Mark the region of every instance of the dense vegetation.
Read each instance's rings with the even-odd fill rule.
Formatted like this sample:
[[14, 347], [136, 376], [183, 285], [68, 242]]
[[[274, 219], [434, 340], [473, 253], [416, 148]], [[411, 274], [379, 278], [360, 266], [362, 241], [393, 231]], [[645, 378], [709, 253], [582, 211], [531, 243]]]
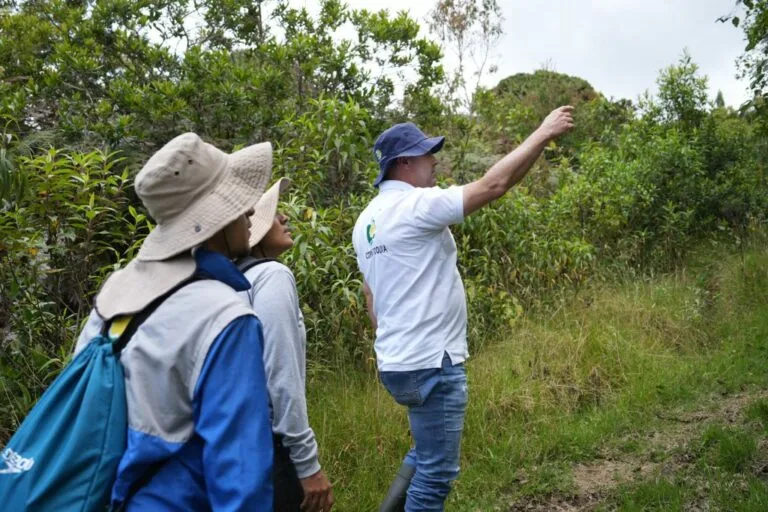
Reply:
[[[194, 131], [225, 150], [268, 139], [276, 146], [274, 176], [290, 176], [296, 184], [282, 206], [294, 223], [296, 244], [286, 261], [296, 275], [308, 329], [310, 374], [317, 380], [328, 372], [370, 375], [372, 349], [351, 242], [351, 229], [357, 214], [375, 192], [370, 184], [377, 171], [370, 151], [375, 136], [390, 123], [413, 119], [427, 132], [445, 134], [449, 140], [440, 156], [443, 183], [471, 181], [527, 136], [548, 111], [564, 102], [575, 105], [576, 130], [548, 149], [520, 187], [454, 229], [469, 304], [471, 351], [478, 353], [533, 312], [554, 311], [595, 281], [638, 278], [683, 267], [690, 249], [705, 244], [741, 250], [765, 228], [768, 203], [766, 120], [760, 89], [764, 82], [766, 2], [743, 2], [749, 14], [742, 22], [751, 41], [744, 72], [753, 75], [756, 99], [738, 111], [708, 99], [712, 91], [687, 52], [658, 75], [658, 94], [634, 100], [606, 98], [583, 79], [544, 70], [503, 78], [494, 89], [470, 88], [462, 76], [443, 69], [441, 46], [408, 15], [350, 9], [338, 0], [323, 0], [315, 13], [278, 1], [194, 1], [182, 0], [0, 1], [0, 397], [0, 443], [6, 438], [69, 357], [77, 333], [103, 278], [131, 258], [152, 225], [131, 188], [133, 176], [152, 152], [179, 132]], [[465, 49], [491, 44], [499, 32], [492, 22], [496, 2], [438, 2], [433, 30], [443, 43]], [[600, 403], [602, 394], [590, 392], [553, 398], [586, 407]]]

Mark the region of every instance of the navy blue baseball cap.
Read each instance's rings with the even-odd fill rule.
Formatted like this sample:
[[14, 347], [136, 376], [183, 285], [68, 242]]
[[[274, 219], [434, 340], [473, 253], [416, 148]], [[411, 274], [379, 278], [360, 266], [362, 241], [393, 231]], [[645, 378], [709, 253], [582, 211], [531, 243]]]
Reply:
[[377, 139], [374, 146], [374, 155], [380, 167], [380, 171], [374, 182], [374, 186], [378, 187], [395, 159], [402, 157], [411, 157], [420, 156], [440, 151], [445, 141], [445, 137], [428, 137], [414, 124], [409, 122], [397, 124], [384, 131]]

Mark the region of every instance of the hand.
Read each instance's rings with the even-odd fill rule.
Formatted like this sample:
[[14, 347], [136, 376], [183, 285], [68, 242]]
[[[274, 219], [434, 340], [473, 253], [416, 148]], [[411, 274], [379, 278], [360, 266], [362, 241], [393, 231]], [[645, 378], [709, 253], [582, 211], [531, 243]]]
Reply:
[[574, 123], [572, 115], [573, 111], [573, 106], [566, 105], [553, 110], [544, 120], [540, 126], [540, 128], [546, 136], [548, 140], [552, 140], [562, 135], [574, 127]]
[[321, 470], [311, 476], [300, 480], [304, 493], [304, 499], [301, 505], [302, 512], [329, 512], [334, 504], [334, 498], [331, 484], [324, 472]]

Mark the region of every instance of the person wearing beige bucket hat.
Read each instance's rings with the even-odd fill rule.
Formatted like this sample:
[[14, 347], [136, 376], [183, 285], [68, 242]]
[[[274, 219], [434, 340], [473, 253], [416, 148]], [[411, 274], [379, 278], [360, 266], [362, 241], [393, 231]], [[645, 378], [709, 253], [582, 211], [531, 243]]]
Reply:
[[266, 192], [255, 206], [251, 220], [251, 257], [241, 261], [240, 266], [251, 285], [250, 290], [241, 293], [261, 320], [264, 334], [264, 348], [263, 355], [271, 406], [274, 441], [274, 509], [283, 512], [329, 512], [333, 506], [334, 498], [331, 484], [319, 463], [317, 442], [308, 420], [305, 386], [306, 362], [306, 333], [294, 277], [290, 269], [275, 259], [293, 246], [287, 215], [278, 212], [279, 196], [291, 185], [289, 180], [281, 178]]
[[273, 496], [271, 478], [273, 452], [266, 378], [262, 357], [263, 338], [261, 322], [236, 293], [249, 290], [252, 286], [232, 261], [250, 252], [250, 219], [254, 204], [263, 194], [271, 175], [272, 151], [270, 143], [254, 144], [230, 155], [203, 141], [197, 134], [187, 133], [172, 139], [148, 160], [135, 179], [135, 190], [157, 224], [144, 241], [135, 259], [107, 279], [95, 300], [95, 306], [78, 341], [77, 352], [97, 334], [111, 335], [115, 326], [124, 325], [132, 316], [143, 318], [120, 355], [125, 377], [128, 419], [128, 444], [120, 463], [112, 493], [112, 506], [118, 510], [189, 511], [227, 510], [272, 511]]

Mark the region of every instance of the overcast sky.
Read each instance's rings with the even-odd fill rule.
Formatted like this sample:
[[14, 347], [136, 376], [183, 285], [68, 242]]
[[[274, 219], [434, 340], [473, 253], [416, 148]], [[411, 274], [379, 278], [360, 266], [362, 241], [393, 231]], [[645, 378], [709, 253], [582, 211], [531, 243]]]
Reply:
[[[504, 15], [503, 27], [505, 34], [496, 51], [499, 71], [484, 81], [486, 85], [493, 85], [502, 78], [518, 72], [531, 72], [547, 64], [550, 69], [584, 78], [607, 97], [635, 99], [647, 89], [655, 92], [655, 82], [661, 69], [677, 61], [684, 48], [688, 49], [703, 74], [708, 75], [711, 98], [721, 89], [727, 104], [737, 106], [748, 97], [747, 82], [736, 78], [737, 69], [735, 62], [745, 46], [741, 30], [716, 21], [717, 17], [730, 13], [734, 8], [734, 0], [498, 0]], [[347, 0], [349, 7], [376, 10], [386, 8], [392, 11], [406, 10], [426, 28], [427, 15], [435, 2], [427, 0]], [[294, 4], [310, 6], [315, 2], [303, 0], [294, 0]], [[446, 66], [455, 63], [455, 59], [446, 51]]]

